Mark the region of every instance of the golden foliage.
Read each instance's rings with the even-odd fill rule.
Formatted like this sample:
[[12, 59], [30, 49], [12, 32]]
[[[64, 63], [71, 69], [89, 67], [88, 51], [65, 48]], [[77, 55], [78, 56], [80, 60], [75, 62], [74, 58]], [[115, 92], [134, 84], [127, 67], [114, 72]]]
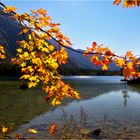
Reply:
[[123, 56], [119, 56], [115, 54], [108, 48], [103, 46], [104, 45], [97, 45], [94, 41], [91, 47], [92, 48], [87, 48], [87, 50], [86, 50], [84, 55], [87, 56], [91, 53], [94, 55], [90, 58], [90, 62], [95, 64], [97, 66], [102, 66], [102, 70], [108, 70], [109, 66], [112, 62], [115, 62], [117, 66], [121, 67], [122, 69], [123, 67], [122, 72], [126, 79], [128, 79], [132, 77], [134, 78], [136, 77], [140, 77], [140, 71], [139, 73], [138, 69], [140, 66], [140, 60], [133, 55], [132, 52], [133, 51], [127, 51], [125, 55]]
[[4, 126], [1, 128], [2, 133], [8, 133], [9, 128]]
[[28, 133], [30, 133], [35, 134], [39, 132], [35, 129], [31, 128], [30, 128], [28, 129]]
[[18, 9], [12, 6], [7, 6], [4, 10], [4, 12], [12, 12]]
[[[140, 6], [140, 0], [123, 0], [123, 7], [129, 8], [133, 7]], [[115, 0], [113, 3], [113, 4], [118, 5], [121, 3], [121, 0]]]
[[[64, 35], [63, 35], [58, 27], [61, 24], [56, 24], [52, 22], [51, 17], [47, 15], [47, 11], [41, 8], [35, 11], [31, 9], [31, 14], [29, 15], [25, 13], [21, 14], [15, 13], [13, 17], [15, 20], [19, 21], [22, 26], [21, 27], [21, 31], [20, 33], [23, 37], [23, 40], [17, 42], [19, 46], [17, 50], [16, 58], [13, 58], [12, 61], [14, 64], [18, 64], [21, 68], [21, 70], [23, 74], [20, 78], [21, 79], [26, 79], [28, 82], [28, 87], [31, 88], [37, 86], [40, 82], [42, 85], [42, 87], [46, 93], [46, 101], [50, 100], [52, 105], [56, 105], [60, 104], [62, 99], [65, 97], [70, 97], [74, 98], [79, 99], [79, 94], [73, 89], [68, 85], [63, 82], [57, 70], [61, 64], [65, 64], [66, 63], [68, 58], [68, 54], [64, 47], [58, 46], [59, 47], [54, 49], [54, 46], [51, 45], [48, 40], [51, 39], [50, 35], [52, 36], [62, 44], [67, 46], [72, 44], [69, 39]], [[10, 12], [15, 9], [10, 7], [6, 7], [5, 12]], [[28, 33], [28, 39], [24, 38], [26, 33]], [[48, 33], [42, 32], [42, 31], [42, 30], [47, 32]]]
[[6, 57], [4, 48], [1, 44], [0, 46], [0, 59], [5, 59]]
[[[16, 58], [12, 58], [12, 62], [19, 65], [23, 74], [19, 79], [27, 79], [29, 88], [34, 87], [41, 83], [43, 88], [47, 95], [45, 99], [48, 103], [50, 100], [52, 105], [59, 105], [64, 97], [70, 97], [78, 99], [80, 98], [79, 93], [77, 92], [67, 84], [62, 81], [61, 76], [57, 71], [60, 65], [66, 63], [68, 58], [68, 54], [64, 47], [59, 44], [66, 46], [72, 45], [69, 39], [64, 35], [63, 35], [58, 27], [60, 24], [53, 23], [51, 17], [47, 15], [47, 11], [41, 8], [37, 10], [30, 10], [31, 14], [24, 13], [22, 14], [15, 13], [16, 8], [12, 7], [6, 7], [4, 10], [5, 13], [14, 12], [12, 19], [13, 18], [18, 21], [21, 25], [21, 30], [20, 34], [23, 36], [23, 40], [17, 42], [19, 46], [17, 52]], [[136, 71], [138, 66], [139, 68], [140, 62], [136, 57], [134, 57], [131, 51], [126, 52], [125, 56], [118, 56], [107, 47], [102, 46], [104, 45], [98, 45], [94, 41], [91, 48], [87, 48], [84, 54], [86, 58], [90, 53], [95, 54], [91, 57], [90, 62], [102, 67], [102, 70], [106, 70], [109, 68], [109, 64], [116, 61], [116, 65], [123, 68], [123, 73], [126, 78], [133, 77], [139, 77], [140, 73]], [[49, 42], [52, 37], [56, 39], [59, 43], [56, 49]], [[5, 58], [5, 54], [3, 46], [0, 46], [0, 58]], [[114, 4], [118, 5], [122, 1], [118, 0], [114, 0]], [[127, 0], [124, 5], [134, 3]], [[28, 38], [26, 40], [24, 34], [28, 34]]]

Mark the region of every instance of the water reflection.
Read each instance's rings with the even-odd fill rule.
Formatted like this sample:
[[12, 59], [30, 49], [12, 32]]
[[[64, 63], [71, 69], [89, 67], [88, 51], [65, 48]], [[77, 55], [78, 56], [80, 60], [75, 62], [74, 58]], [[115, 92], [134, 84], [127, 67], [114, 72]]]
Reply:
[[138, 86], [129, 86], [124, 83], [120, 82], [121, 77], [115, 77], [111, 76], [113, 77], [91, 77], [81, 78], [83, 77], [70, 78], [71, 79], [66, 78], [65, 81], [66, 82], [71, 85], [74, 89], [78, 90], [81, 96], [81, 100], [64, 100], [61, 105], [57, 107], [53, 110], [51, 109], [43, 114], [36, 117], [28, 123], [24, 125], [21, 126], [18, 131], [23, 131], [27, 129], [29, 127], [42, 126], [42, 124], [48, 124], [48, 122], [55, 121], [59, 121], [59, 117], [60, 119], [62, 115], [62, 110], [65, 110], [68, 114], [73, 115], [76, 120], [79, 121], [80, 117], [80, 111], [81, 107], [85, 110], [88, 115], [87, 120], [90, 123], [94, 124], [95, 127], [101, 127], [103, 119], [103, 116], [106, 116], [107, 120], [107, 121], [106, 125], [116, 130], [116, 129], [120, 129], [124, 127], [125, 126], [126, 128], [130, 128], [130, 131], [135, 130], [140, 131], [140, 118], [139, 120], [140, 113], [139, 109], [140, 105], [140, 87]]
[[124, 83], [124, 90], [122, 91], [124, 102], [123, 100], [124, 106], [126, 109], [128, 99], [130, 96], [128, 94], [127, 83]]

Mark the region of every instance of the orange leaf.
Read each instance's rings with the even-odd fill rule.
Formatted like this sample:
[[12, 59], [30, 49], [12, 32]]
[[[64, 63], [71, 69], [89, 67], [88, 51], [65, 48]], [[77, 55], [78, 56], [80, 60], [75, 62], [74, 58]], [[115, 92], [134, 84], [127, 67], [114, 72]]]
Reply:
[[93, 55], [90, 60], [91, 63], [95, 63], [99, 61], [99, 59], [97, 55]]
[[41, 8], [37, 10], [39, 11], [38, 12], [42, 15], [46, 15], [46, 10], [44, 10]]
[[7, 12], [11, 12], [16, 10], [18, 8], [16, 8], [12, 6], [8, 6], [2, 11]]
[[15, 138], [17, 139], [15, 140], [19, 140], [22, 139], [22, 135], [20, 134], [16, 134]]
[[127, 51], [126, 54], [127, 57], [129, 58], [133, 57], [132, 51]]
[[92, 48], [95, 48], [97, 45], [97, 43], [95, 42], [92, 43]]
[[54, 134], [56, 130], [57, 126], [54, 122], [52, 125], [51, 123], [50, 130], [50, 134], [53, 135], [54, 135]]
[[108, 68], [108, 66], [104, 64], [103, 66], [102, 64], [102, 70], [107, 70]]
[[21, 32], [19, 34], [27, 33], [29, 30], [26, 28], [22, 28]]
[[137, 6], [140, 6], [140, 0], [137, 0]]
[[124, 65], [125, 65], [125, 60], [123, 59], [114, 59], [115, 63], [116, 61], [117, 66], [121, 66], [120, 67]]
[[137, 6], [137, 4], [135, 0], [124, 0], [123, 7], [128, 7], [126, 8], [133, 7]]
[[119, 5], [121, 2], [121, 0], [116, 0], [112, 3], [115, 5]]

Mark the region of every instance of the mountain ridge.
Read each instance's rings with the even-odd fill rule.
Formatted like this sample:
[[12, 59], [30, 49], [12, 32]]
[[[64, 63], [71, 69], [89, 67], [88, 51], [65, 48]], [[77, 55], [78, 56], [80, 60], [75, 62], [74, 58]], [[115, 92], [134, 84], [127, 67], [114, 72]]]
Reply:
[[[0, 44], [5, 46], [6, 52], [10, 57], [16, 56], [16, 50], [18, 47], [18, 43], [17, 45], [16, 41], [22, 40], [22, 35], [19, 34], [21, 30], [20, 24], [16, 21], [10, 18], [10, 16], [6, 16], [2, 14], [1, 16], [0, 14]], [[80, 53], [71, 50], [67, 48], [65, 48], [67, 51], [69, 55], [68, 63], [66, 65], [71, 68], [79, 68], [88, 69], [101, 70], [101, 66], [99, 67], [91, 63], [90, 64], [90, 59], [91, 55], [90, 55], [86, 58]], [[110, 65], [110, 71], [118, 71], [121, 69], [117, 67], [116, 66], [114, 62], [111, 64]], [[58, 43], [54, 40], [52, 39], [48, 41], [50, 44], [54, 45], [56, 49], [58, 49], [57, 44]], [[80, 49], [76, 49], [79, 51], [84, 52], [84, 50]], [[0, 9], [0, 13], [5, 13], [1, 10], [3, 9]]]

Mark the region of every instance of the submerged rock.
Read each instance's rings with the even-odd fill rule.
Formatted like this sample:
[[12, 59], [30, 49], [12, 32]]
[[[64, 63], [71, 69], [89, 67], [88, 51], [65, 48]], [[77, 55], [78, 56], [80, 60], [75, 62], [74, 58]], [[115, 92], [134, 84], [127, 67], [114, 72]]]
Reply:
[[99, 129], [92, 130], [86, 129], [82, 129], [80, 130], [81, 136], [82, 134], [84, 138], [93, 139], [99, 139], [100, 137], [101, 131], [103, 130]]

